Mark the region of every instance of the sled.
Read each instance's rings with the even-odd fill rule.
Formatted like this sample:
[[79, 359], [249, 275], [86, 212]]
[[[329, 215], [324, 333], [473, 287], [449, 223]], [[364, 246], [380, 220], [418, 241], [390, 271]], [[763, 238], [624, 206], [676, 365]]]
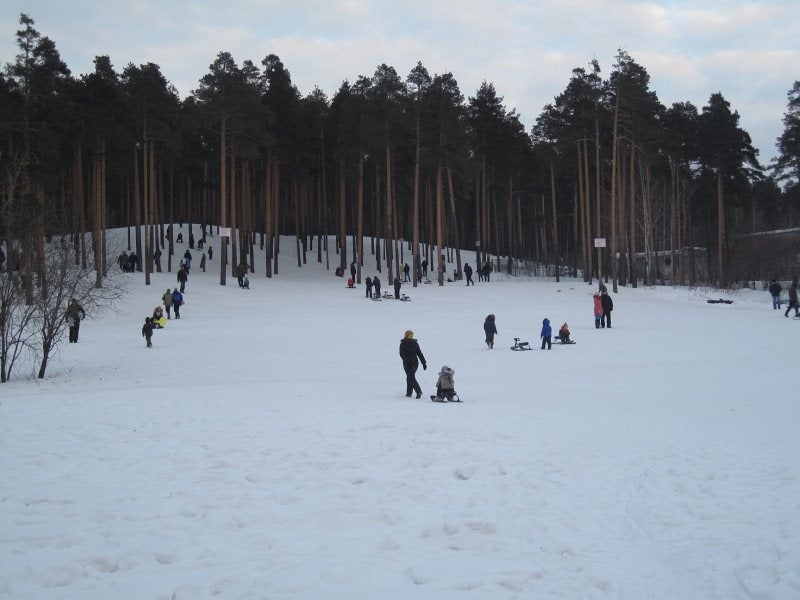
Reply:
[[411, 298], [405, 294], [402, 294], [400, 300], [406, 302], [411, 301]]
[[520, 338], [514, 337], [514, 345], [509, 348], [515, 351], [532, 350], [528, 342], [519, 342]]
[[384, 293], [382, 296], [383, 299], [394, 299], [394, 296], [388, 293], [389, 292], [384, 292]]
[[162, 317], [159, 319], [152, 319], [152, 322], [159, 328], [163, 328], [166, 326], [167, 322], [167, 318], [166, 317]]
[[557, 337], [553, 339], [553, 343], [558, 343], [564, 345], [571, 345], [577, 343], [573, 340], [565, 341], [561, 338]]
[[733, 302], [732, 300], [720, 299], [715, 299], [717, 300], [712, 299], [708, 299], [706, 303], [715, 304], [721, 304], [719, 303], [726, 304], [732, 304]]
[[444, 403], [449, 402], [462, 402], [456, 392], [454, 390], [443, 393], [443, 396], [431, 395], [431, 400], [434, 402], [440, 402]]

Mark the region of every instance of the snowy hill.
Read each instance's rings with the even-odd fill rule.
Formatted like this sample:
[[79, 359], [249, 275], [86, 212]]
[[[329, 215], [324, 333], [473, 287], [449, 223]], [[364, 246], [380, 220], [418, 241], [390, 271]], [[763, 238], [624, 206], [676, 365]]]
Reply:
[[[127, 275], [127, 294], [116, 310], [84, 321], [79, 344], [63, 344], [41, 382], [22, 372], [0, 388], [0, 597], [18, 600], [197, 599], [503, 599], [507, 598], [800, 599], [800, 409], [795, 351], [800, 323], [772, 310], [768, 293], [742, 290], [730, 306], [705, 303], [719, 291], [623, 288], [614, 296], [613, 329], [594, 329], [590, 285], [523, 279], [493, 273], [491, 283], [404, 286], [412, 302], [370, 301], [314, 261], [298, 270], [291, 243], [284, 243], [280, 276], [265, 279], [261, 254], [249, 290], [219, 285], [217, 255], [204, 273], [192, 268], [181, 317], [155, 333], [152, 350], [146, 348], [139, 329], [166, 289], [176, 286], [174, 273], [155, 274], [148, 288], [142, 274]], [[405, 329], [413, 329], [430, 367], [418, 373], [423, 399], [407, 398], [398, 345]], [[577, 344], [539, 351], [539, 329], [545, 316], [556, 326], [568, 320]], [[437, 372], [445, 364], [453, 367], [461, 404], [431, 403]], [[497, 315], [495, 350], [486, 349], [481, 325], [488, 312]], [[531, 342], [532, 352], [510, 352], [514, 336]], [[363, 276], [377, 274], [370, 255]]]

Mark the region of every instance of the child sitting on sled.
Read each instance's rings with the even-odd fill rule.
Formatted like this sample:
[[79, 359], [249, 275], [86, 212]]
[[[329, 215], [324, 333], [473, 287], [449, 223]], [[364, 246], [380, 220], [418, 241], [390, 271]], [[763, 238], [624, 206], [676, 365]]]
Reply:
[[431, 397], [432, 400], [440, 402], [449, 401], [460, 401], [454, 389], [454, 370], [445, 365], [441, 369], [438, 375], [436, 395]]
[[562, 343], [570, 343], [570, 333], [569, 328], [567, 322], [564, 322], [560, 328], [558, 334], [555, 338]]
[[163, 309], [160, 305], [154, 308], [153, 314], [151, 320], [154, 328], [160, 329], [164, 327], [166, 323], [166, 319], [164, 316]]

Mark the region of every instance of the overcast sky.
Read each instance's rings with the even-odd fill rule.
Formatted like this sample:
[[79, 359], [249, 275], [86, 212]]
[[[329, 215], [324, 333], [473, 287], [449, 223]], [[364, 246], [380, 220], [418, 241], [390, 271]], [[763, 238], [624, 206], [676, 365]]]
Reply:
[[691, 101], [701, 110], [712, 93], [721, 92], [741, 118], [740, 124], [751, 136], [764, 164], [776, 154], [775, 141], [782, 131], [788, 91], [800, 76], [800, 0], [775, 0], [770, 2], [581, 0], [399, 0], [240, 0], [179, 2], [167, 0], [4, 0], [0, 5], [0, 62], [13, 62], [19, 13], [28, 13], [40, 33], [51, 38], [74, 76], [92, 71], [94, 56], [108, 54], [118, 73], [129, 63], [156, 62], [183, 98], [193, 90], [219, 51], [229, 51], [240, 65], [248, 58], [258, 65], [267, 54], [278, 54], [302, 95], [318, 87], [330, 98], [344, 80], [354, 81], [359, 75], [371, 76], [382, 62], [394, 67], [403, 80], [419, 60], [431, 74], [452, 72], [465, 97], [473, 96], [483, 80], [493, 83], [508, 109], [516, 108], [528, 131], [545, 105], [566, 88], [573, 67], [584, 67], [596, 57], [607, 79], [619, 47], [650, 73], [650, 87], [667, 107], [675, 101]]

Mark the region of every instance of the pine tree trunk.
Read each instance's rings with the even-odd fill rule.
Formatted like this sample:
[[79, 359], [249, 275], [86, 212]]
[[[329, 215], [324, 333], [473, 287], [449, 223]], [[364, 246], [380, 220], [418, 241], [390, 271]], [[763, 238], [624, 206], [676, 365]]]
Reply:
[[717, 202], [718, 224], [717, 240], [718, 246], [718, 285], [721, 289], [727, 287], [728, 283], [727, 270], [726, 243], [726, 214], [724, 201], [723, 178], [722, 169], [720, 168], [717, 174]]
[[[220, 129], [220, 189], [219, 218], [220, 226], [224, 228], [228, 227], [228, 211], [227, 204], [228, 196], [227, 167], [227, 117], [223, 115], [221, 118]], [[226, 264], [229, 238], [221, 235], [220, 240], [219, 262], [220, 268], [220, 286], [226, 286]]]
[[610, 193], [610, 200], [611, 204], [610, 213], [611, 228], [610, 237], [610, 256], [612, 283], [612, 288], [615, 293], [618, 291], [617, 266], [617, 227], [616, 218], [618, 177], [617, 176], [617, 169], [618, 127], [619, 105], [619, 96], [617, 95], [615, 106], [613, 121], [612, 138], [611, 182]]
[[444, 286], [444, 272], [446, 267], [443, 252], [444, 235], [443, 214], [443, 195], [442, 166], [441, 163], [437, 165], [436, 190], [436, 227], [437, 251], [436, 260], [438, 268], [438, 282], [440, 286]]

